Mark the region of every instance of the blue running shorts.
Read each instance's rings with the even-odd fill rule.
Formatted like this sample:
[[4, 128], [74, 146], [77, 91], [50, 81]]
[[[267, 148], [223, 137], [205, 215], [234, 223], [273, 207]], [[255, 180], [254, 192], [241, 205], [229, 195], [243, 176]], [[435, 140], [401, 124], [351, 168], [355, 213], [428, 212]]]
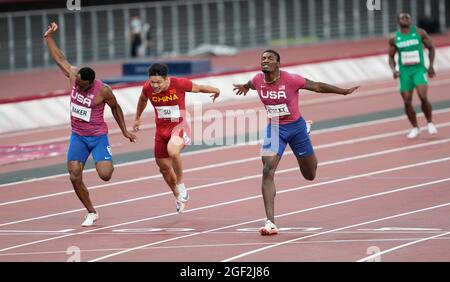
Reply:
[[264, 140], [262, 147], [262, 154], [267, 156], [267, 152], [274, 152], [281, 157], [283, 154], [288, 143], [296, 157], [306, 157], [311, 156], [314, 152], [309, 136], [307, 132], [306, 123], [303, 117], [301, 117], [294, 122], [287, 124], [274, 124], [268, 123]]
[[69, 149], [67, 155], [67, 161], [79, 161], [84, 164], [91, 153], [95, 163], [102, 161], [112, 161], [111, 147], [110, 147], [108, 138], [107, 134], [96, 136], [81, 136], [73, 132], [72, 133], [70, 138], [70, 142]]

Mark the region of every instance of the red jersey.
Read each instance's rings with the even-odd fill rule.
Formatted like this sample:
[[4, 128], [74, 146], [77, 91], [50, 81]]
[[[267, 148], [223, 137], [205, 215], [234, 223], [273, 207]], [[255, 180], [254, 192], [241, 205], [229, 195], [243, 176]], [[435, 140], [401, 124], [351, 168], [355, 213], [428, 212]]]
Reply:
[[185, 93], [192, 91], [192, 81], [185, 78], [170, 77], [170, 84], [168, 89], [159, 93], [154, 93], [149, 80], [143, 85], [143, 93], [151, 102], [155, 111], [155, 121], [157, 126], [167, 126], [180, 123], [185, 120]]

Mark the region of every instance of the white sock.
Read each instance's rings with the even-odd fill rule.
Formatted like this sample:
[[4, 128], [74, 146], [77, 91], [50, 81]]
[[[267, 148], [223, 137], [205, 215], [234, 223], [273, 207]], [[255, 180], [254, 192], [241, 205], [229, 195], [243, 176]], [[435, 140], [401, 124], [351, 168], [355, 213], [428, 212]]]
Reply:
[[181, 184], [177, 184], [177, 188], [180, 194], [184, 197], [186, 196], [187, 192], [186, 188], [184, 184], [185, 183], [179, 183]]

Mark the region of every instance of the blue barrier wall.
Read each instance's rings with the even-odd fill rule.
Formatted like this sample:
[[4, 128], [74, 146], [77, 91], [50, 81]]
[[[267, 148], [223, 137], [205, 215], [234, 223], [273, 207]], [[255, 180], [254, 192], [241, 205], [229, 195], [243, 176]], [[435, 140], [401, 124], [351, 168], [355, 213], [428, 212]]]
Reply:
[[[211, 66], [211, 62], [208, 60], [201, 60], [197, 61], [181, 61], [159, 62], [160, 63], [164, 63], [168, 66], [169, 70], [169, 75], [187, 75], [207, 73], [212, 70]], [[148, 76], [148, 69], [153, 62], [140, 62], [136, 63], [124, 63], [122, 66], [122, 74], [125, 76]]]

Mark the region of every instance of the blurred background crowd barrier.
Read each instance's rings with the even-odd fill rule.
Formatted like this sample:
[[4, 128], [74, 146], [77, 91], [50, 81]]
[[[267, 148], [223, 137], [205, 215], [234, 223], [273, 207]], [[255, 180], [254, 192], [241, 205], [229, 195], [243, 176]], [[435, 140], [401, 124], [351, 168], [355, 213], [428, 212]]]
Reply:
[[[60, 30], [55, 37], [57, 42], [70, 62], [79, 65], [89, 62], [136, 60], [132, 57], [133, 39], [132, 33], [136, 32], [141, 35], [137, 57], [169, 57], [181, 55], [198, 54], [202, 50], [214, 50], [213, 46], [219, 46], [240, 49], [263, 46], [286, 46], [336, 40], [357, 39], [385, 36], [396, 30], [396, 17], [401, 10], [411, 13], [413, 21], [430, 32], [445, 32], [450, 24], [450, 0], [377, 0], [372, 1], [360, 0], [190, 0], [188, 1], [158, 1], [96, 6], [83, 6], [82, 0], [80, 10], [70, 10], [66, 8], [11, 12], [0, 13], [0, 71], [11, 71], [53, 66], [42, 37], [43, 32], [51, 21], [59, 22]], [[138, 20], [131, 24], [133, 18]], [[371, 10], [367, 6], [372, 3]]]

